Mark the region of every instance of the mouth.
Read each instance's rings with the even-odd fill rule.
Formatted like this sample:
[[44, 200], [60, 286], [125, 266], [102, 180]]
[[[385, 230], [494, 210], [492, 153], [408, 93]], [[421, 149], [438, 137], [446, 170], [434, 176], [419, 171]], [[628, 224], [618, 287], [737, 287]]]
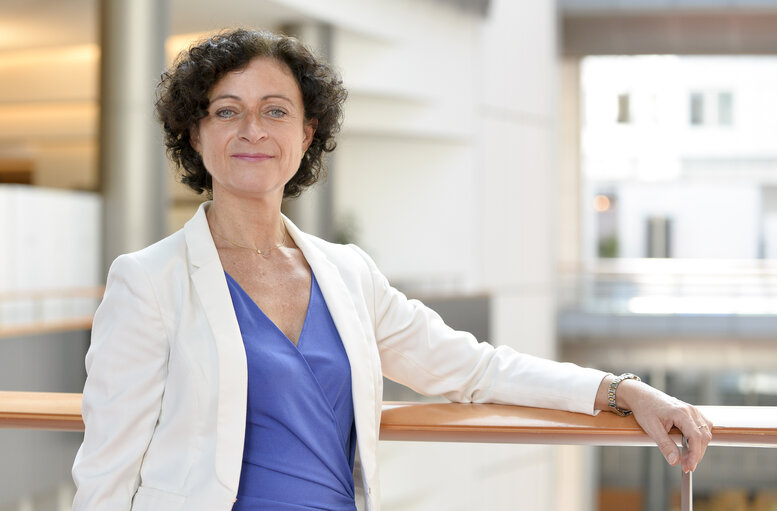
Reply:
[[242, 161], [252, 162], [256, 162], [265, 161], [273, 158], [273, 156], [267, 154], [261, 153], [238, 153], [231, 155], [231, 157]]

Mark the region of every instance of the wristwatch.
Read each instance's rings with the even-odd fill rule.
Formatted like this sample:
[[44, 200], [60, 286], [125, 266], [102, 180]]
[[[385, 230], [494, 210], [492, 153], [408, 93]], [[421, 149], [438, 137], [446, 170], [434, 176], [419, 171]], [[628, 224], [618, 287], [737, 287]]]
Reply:
[[618, 386], [623, 380], [630, 379], [641, 381], [640, 377], [631, 373], [623, 373], [615, 378], [609, 385], [608, 394], [608, 405], [612, 412], [620, 416], [627, 416], [631, 414], [631, 410], [622, 409], [616, 406], [616, 394]]

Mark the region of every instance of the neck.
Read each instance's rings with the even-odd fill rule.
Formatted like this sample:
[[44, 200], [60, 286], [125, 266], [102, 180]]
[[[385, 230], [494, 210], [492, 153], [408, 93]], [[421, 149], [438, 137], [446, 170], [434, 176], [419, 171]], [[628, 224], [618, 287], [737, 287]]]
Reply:
[[281, 217], [281, 197], [276, 200], [255, 200], [239, 199], [225, 195], [217, 195], [214, 189], [213, 201], [207, 212], [207, 216], [211, 232], [216, 234], [217, 245], [219, 247], [218, 238], [225, 238], [232, 242], [261, 249], [274, 246], [283, 240], [285, 232]]

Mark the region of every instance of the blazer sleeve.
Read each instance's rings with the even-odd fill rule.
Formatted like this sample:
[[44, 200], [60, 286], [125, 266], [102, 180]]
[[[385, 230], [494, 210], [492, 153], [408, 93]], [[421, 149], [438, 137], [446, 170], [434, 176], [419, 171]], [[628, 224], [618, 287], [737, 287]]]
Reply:
[[90, 346], [86, 358], [87, 378], [83, 393], [82, 411], [85, 424], [84, 440], [76, 456], [72, 472], [77, 489], [73, 505], [73, 511], [129, 511], [140, 481], [140, 466], [159, 417], [166, 376], [169, 351], [169, 342], [162, 315], [149, 278], [133, 255], [123, 255], [116, 260], [109, 271], [104, 298], [95, 315]]
[[592, 414], [598, 413], [594, 409], [595, 396], [601, 382], [608, 373], [567, 363], [562, 363], [520, 353], [507, 346], [495, 347], [485, 342], [479, 342], [469, 333], [454, 330], [445, 324], [439, 315], [417, 300], [411, 300], [391, 286], [372, 260], [359, 247], [354, 247], [367, 263], [372, 281], [374, 302], [372, 306], [375, 334], [381, 359], [383, 375], [426, 395], [442, 395], [455, 402], [496, 403], [548, 408]]

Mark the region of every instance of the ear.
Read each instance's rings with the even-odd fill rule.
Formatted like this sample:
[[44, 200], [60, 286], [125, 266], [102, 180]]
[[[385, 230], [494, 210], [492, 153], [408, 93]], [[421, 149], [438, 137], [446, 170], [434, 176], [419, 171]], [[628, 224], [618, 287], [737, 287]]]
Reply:
[[307, 150], [312, 142], [315, 133], [317, 129], [318, 123], [318, 119], [311, 119], [308, 121], [306, 121], [303, 127], [304, 134], [303, 143], [303, 153]]
[[201, 153], [201, 148], [199, 130], [199, 124], [195, 124], [189, 128], [190, 144], [197, 153]]

